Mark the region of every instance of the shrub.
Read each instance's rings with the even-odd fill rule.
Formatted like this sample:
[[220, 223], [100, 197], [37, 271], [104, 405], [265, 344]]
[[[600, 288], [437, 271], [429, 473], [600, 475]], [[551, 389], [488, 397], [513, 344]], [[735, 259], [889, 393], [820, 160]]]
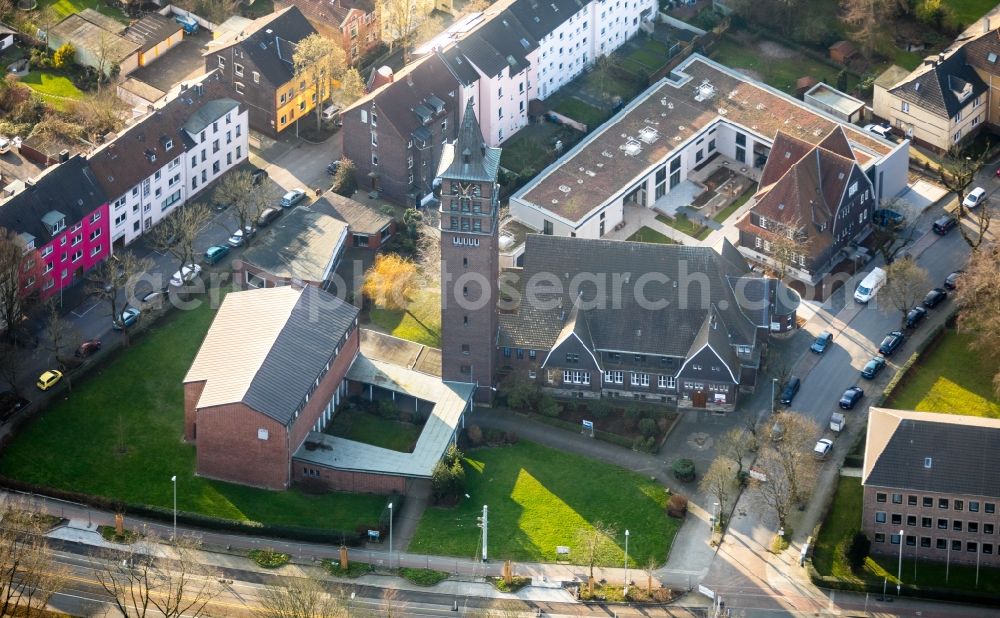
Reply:
[[518, 380], [511, 383], [506, 389], [507, 405], [514, 409], [528, 411], [534, 410], [538, 404], [541, 396], [541, 392], [537, 385], [529, 382]]
[[672, 517], [677, 518], [683, 518], [686, 514], [688, 506], [688, 499], [680, 494], [672, 494], [667, 506], [667, 514]]
[[505, 439], [506, 443], [512, 445], [517, 444], [519, 440], [519, 435], [515, 432], [507, 432], [505, 435]]
[[689, 459], [683, 458], [675, 461], [672, 465], [672, 470], [674, 477], [683, 482], [689, 482], [695, 479], [695, 463]]
[[610, 403], [600, 399], [588, 404], [588, 409], [591, 416], [596, 420], [604, 419], [612, 414], [612, 407]]
[[270, 549], [254, 549], [249, 552], [249, 558], [261, 567], [270, 569], [277, 568], [289, 563], [291, 556], [288, 554], [274, 551]]
[[657, 427], [656, 421], [650, 418], [642, 418], [638, 424], [640, 433], [647, 438], [652, 436], [656, 433]]
[[622, 429], [627, 432], [631, 432], [635, 431], [638, 425], [638, 419], [626, 417], [622, 419]]
[[498, 446], [502, 444], [504, 440], [504, 432], [497, 429], [486, 429], [484, 432], [484, 441], [487, 445], [494, 446]]
[[856, 531], [853, 536], [846, 552], [846, 556], [848, 563], [853, 571], [858, 571], [864, 564], [866, 558], [869, 554], [871, 545], [870, 541], [866, 535], [860, 531]]
[[448, 578], [449, 574], [446, 572], [428, 569], [414, 568], [403, 567], [399, 569], [399, 574], [409, 581], [417, 585], [424, 586], [433, 586]]
[[633, 407], [625, 409], [624, 416], [625, 419], [633, 420], [637, 422], [643, 417], [643, 412], [641, 409]]
[[544, 395], [539, 399], [538, 408], [538, 412], [544, 416], [555, 418], [559, 416], [561, 412], [561, 406], [551, 395]]
[[466, 430], [467, 437], [470, 443], [475, 446], [481, 445], [483, 442], [483, 432], [481, 428], [477, 425], [470, 425]]
[[60, 69], [65, 69], [71, 66], [75, 61], [76, 50], [72, 44], [67, 42], [61, 46], [53, 53], [52, 60], [52, 67]]
[[461, 461], [463, 456], [461, 452], [455, 445], [451, 445], [442, 460], [438, 462], [432, 473], [432, 498], [435, 504], [452, 504], [464, 491], [465, 472]]
[[396, 420], [399, 415], [399, 411], [395, 404], [392, 401], [383, 399], [378, 401], [374, 407], [373, 412], [379, 417], [390, 420]]
[[408, 411], [399, 411], [399, 421], [406, 423], [413, 423], [414, 420], [413, 413]]
[[335, 193], [349, 198], [358, 189], [355, 173], [355, 167], [352, 161], [345, 157], [341, 159], [341, 164], [333, 178], [332, 189]]
[[516, 576], [511, 578], [511, 584], [508, 585], [506, 581], [503, 577], [494, 578], [490, 578], [495, 588], [501, 592], [509, 593], [513, 593], [530, 584], [532, 580], [530, 577], [522, 577]]

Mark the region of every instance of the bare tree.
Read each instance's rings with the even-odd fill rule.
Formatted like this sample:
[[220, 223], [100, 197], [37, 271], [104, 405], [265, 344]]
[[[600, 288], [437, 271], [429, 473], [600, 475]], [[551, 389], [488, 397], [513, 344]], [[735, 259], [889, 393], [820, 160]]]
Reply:
[[12, 391], [19, 394], [20, 390], [19, 380], [22, 374], [27, 367], [26, 363], [28, 354], [23, 348], [14, 343], [0, 339], [0, 379], [9, 386]]
[[392, 587], [388, 587], [383, 590], [382, 601], [379, 614], [385, 618], [395, 618], [393, 617], [404, 615], [405, 604], [400, 598], [398, 590]]
[[419, 25], [429, 14], [433, 8], [433, 0], [379, 0], [377, 4], [383, 29], [383, 38], [387, 40], [391, 51], [398, 42], [403, 48], [403, 63], [409, 62], [409, 49], [414, 32]]
[[150, 233], [150, 242], [154, 249], [162, 253], [167, 253], [177, 260], [177, 271], [181, 271], [183, 267], [194, 263], [194, 244], [201, 229], [211, 220], [212, 213], [205, 203], [196, 202], [177, 209], [171, 214], [159, 222]]
[[135, 617], [142, 618], [148, 615], [161, 615], [167, 618], [194, 617], [205, 615], [207, 605], [221, 593], [221, 584], [201, 564], [195, 554], [200, 542], [190, 537], [180, 537], [169, 549], [169, 559], [155, 557], [160, 547], [158, 538], [150, 529], [144, 529], [140, 539], [129, 545], [110, 548], [92, 562], [94, 574], [100, 585], [112, 599], [116, 609], [123, 618]]
[[42, 519], [38, 518], [29, 504], [18, 498], [8, 496], [4, 496], [0, 514], [0, 616], [33, 616], [42, 615], [51, 596], [65, 585], [68, 578], [68, 568], [56, 562], [47, 544]]
[[736, 464], [737, 468], [735, 475], [738, 479], [742, 475], [745, 463], [757, 449], [757, 437], [752, 433], [739, 427], [734, 427], [721, 436], [718, 441], [719, 454], [730, 459]]
[[281, 584], [267, 586], [257, 593], [258, 608], [254, 613], [261, 618], [337, 618], [348, 615], [346, 607], [339, 598], [326, 592], [319, 581], [311, 578], [296, 577], [284, 579]]
[[255, 185], [251, 174], [244, 170], [236, 170], [225, 175], [220, 182], [214, 193], [214, 198], [217, 202], [229, 205], [236, 218], [236, 229], [226, 229], [231, 234], [238, 230], [244, 230], [244, 243], [249, 245], [251, 240], [246, 233], [247, 228], [253, 227], [263, 211], [269, 206], [270, 199], [262, 185]]
[[332, 94], [332, 80], [339, 78], [346, 68], [346, 58], [343, 46], [317, 33], [312, 33], [295, 46], [293, 61], [296, 78], [309, 83], [315, 95], [315, 113], [317, 130], [321, 127], [323, 104]]
[[418, 267], [418, 271], [428, 287], [432, 286], [436, 287], [440, 285], [441, 267], [440, 234], [437, 229], [425, 223], [421, 223], [418, 228], [417, 250], [416, 254]]
[[793, 362], [787, 353], [775, 346], [768, 346], [765, 357], [765, 366], [770, 377], [777, 380], [777, 388], [775, 388], [773, 393], [774, 397], [780, 396], [780, 390], [787, 382], [792, 374]]
[[[907, 217], [905, 221], [901, 224], [888, 220], [873, 222], [871, 230], [875, 248], [883, 258], [886, 264], [891, 264], [903, 248], [912, 241], [916, 235], [918, 219], [914, 217]], [[881, 209], [896, 211], [901, 210], [899, 198], [892, 198], [882, 202]]]
[[977, 251], [982, 244], [989, 229], [993, 213], [988, 200], [971, 210], [964, 204], [967, 190], [986, 163], [986, 149], [978, 156], [962, 156], [957, 149], [951, 149], [943, 160], [939, 168], [939, 179], [948, 190], [955, 193], [957, 198], [957, 209], [955, 213], [961, 222], [968, 215], [974, 224], [971, 229], [959, 224], [958, 229], [962, 237], [973, 251]]
[[126, 299], [133, 296], [132, 290], [139, 276], [149, 268], [151, 263], [148, 259], [139, 257], [128, 251], [112, 254], [88, 275], [88, 291], [93, 297], [109, 303], [112, 322], [116, 329], [121, 330], [125, 338], [125, 345], [128, 346], [130, 339], [130, 326], [124, 323], [122, 313], [127, 305]]
[[796, 216], [793, 220], [785, 221], [780, 221], [768, 219], [768, 229], [757, 232], [763, 242], [763, 253], [771, 258], [777, 279], [784, 282], [789, 269], [803, 267], [809, 254], [810, 240], [800, 219]]
[[593, 591], [594, 577], [594, 569], [595, 565], [607, 564], [616, 556], [617, 548], [615, 540], [617, 536], [617, 526], [600, 521], [595, 521], [592, 528], [578, 528], [575, 538], [574, 556], [578, 558], [581, 564], [589, 567], [588, 586], [591, 592]]
[[880, 36], [887, 21], [894, 13], [898, 5], [898, 0], [841, 0], [844, 22], [853, 27], [856, 39], [860, 41], [865, 55], [870, 56], [876, 51]]
[[[778, 462], [790, 487], [793, 499], [800, 501], [806, 498], [811, 489], [811, 484], [814, 479], [815, 464], [810, 455], [815, 440], [819, 432], [819, 427], [812, 419], [800, 414], [784, 411], [774, 415], [765, 426], [764, 435], [769, 442], [762, 451], [762, 455], [769, 451], [775, 453]], [[775, 432], [774, 427], [777, 423], [781, 428], [781, 432]], [[778, 435], [782, 436], [777, 441], [771, 438]]]
[[787, 475], [785, 468], [780, 460], [781, 456], [778, 452], [772, 449], [766, 449], [757, 460], [756, 469], [765, 474], [766, 480], [754, 479], [751, 485], [754, 497], [760, 506], [771, 511], [776, 516], [781, 527], [786, 525], [788, 516], [796, 501], [796, 492], [790, 479]]
[[114, 89], [107, 89], [83, 96], [79, 99], [68, 104], [69, 110], [80, 126], [88, 139], [93, 142], [99, 142], [107, 134], [117, 132], [125, 126], [126, 116], [128, 107], [117, 95]]
[[[958, 318], [959, 331], [974, 334], [970, 345], [971, 349], [979, 354], [995, 368], [1000, 357], [1000, 248], [994, 246], [987, 249], [973, 253], [963, 274], [958, 283], [956, 302], [959, 307]], [[993, 377], [993, 392], [1000, 398], [1000, 370]]]
[[700, 490], [712, 496], [718, 505], [718, 516], [712, 527], [721, 531], [723, 528], [728, 500], [734, 488], [735, 472], [735, 463], [727, 457], [719, 456], [714, 459], [702, 477], [699, 483]]
[[[58, 306], [54, 301], [46, 302], [44, 329], [48, 350], [52, 355], [56, 364], [63, 368], [71, 368], [72, 362], [67, 352], [80, 338], [79, 332], [60, 314]], [[64, 377], [71, 390], [72, 386], [68, 371]]]
[[[24, 240], [16, 233], [0, 227], [0, 329], [6, 329], [6, 341], [14, 342], [21, 322], [30, 308], [37, 300], [34, 290], [41, 287], [43, 277], [43, 264], [37, 250], [27, 247]], [[29, 285], [32, 280], [34, 284]]]
[[930, 286], [927, 271], [910, 258], [895, 261], [886, 267], [886, 281], [879, 295], [888, 301], [890, 306], [901, 314], [901, 326], [905, 326], [906, 317], [911, 308], [918, 305]]

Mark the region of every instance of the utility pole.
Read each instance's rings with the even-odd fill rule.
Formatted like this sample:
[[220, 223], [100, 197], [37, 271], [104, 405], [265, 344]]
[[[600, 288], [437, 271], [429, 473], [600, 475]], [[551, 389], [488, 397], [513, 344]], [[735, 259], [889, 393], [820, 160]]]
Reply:
[[482, 530], [482, 562], [487, 562], [487, 548], [488, 526], [488, 506], [484, 504], [483, 509], [482, 516], [478, 518], [478, 525]]

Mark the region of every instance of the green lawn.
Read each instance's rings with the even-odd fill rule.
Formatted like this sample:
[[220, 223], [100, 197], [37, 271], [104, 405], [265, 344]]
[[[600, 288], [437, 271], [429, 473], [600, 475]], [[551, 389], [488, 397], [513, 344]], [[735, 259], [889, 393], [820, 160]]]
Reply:
[[40, 71], [34, 70], [20, 78], [20, 81], [42, 96], [46, 100], [60, 108], [69, 99], [79, 99], [84, 95], [73, 83], [71, 79], [63, 75], [46, 71]]
[[925, 351], [919, 360], [895, 390], [886, 405], [895, 408], [1000, 418], [1000, 403], [993, 394], [992, 379], [998, 368], [982, 361], [976, 353], [969, 350], [968, 345], [974, 339], [972, 335], [946, 331], [931, 348]]
[[129, 24], [129, 19], [125, 16], [121, 10], [108, 6], [108, 4], [102, 0], [39, 0], [39, 9], [43, 8], [50, 5], [61, 18], [73, 14], [78, 13], [87, 8], [93, 9], [105, 15], [112, 17], [125, 24]]
[[756, 183], [754, 183], [732, 203], [728, 206], [714, 215], [712, 219], [721, 224], [725, 222], [732, 214], [746, 203], [755, 193], [757, 189]]
[[421, 431], [422, 427], [409, 423], [405, 423], [381, 418], [373, 414], [359, 410], [345, 410], [340, 411], [334, 416], [332, 425], [328, 433], [351, 440], [406, 453], [412, 452]]
[[[174, 312], [102, 368], [79, 381], [65, 400], [56, 402], [14, 440], [0, 459], [0, 474], [46, 486], [104, 496], [113, 499], [168, 508], [172, 506], [172, 475], [177, 475], [178, 509], [232, 519], [301, 526], [354, 530], [357, 526], [377, 521], [385, 500], [379, 496], [346, 494], [307, 495], [296, 490], [274, 492], [195, 477], [195, 448], [183, 442], [183, 399], [182, 380], [215, 313], [206, 303], [195, 310]], [[123, 434], [127, 453], [119, 454], [117, 446]]]
[[581, 100], [574, 97], [570, 97], [563, 100], [553, 108], [554, 111], [586, 125], [589, 131], [602, 124], [608, 116], [607, 112], [588, 104]]
[[433, 347], [440, 347], [441, 325], [440, 305], [441, 301], [439, 288], [426, 288], [419, 291], [411, 301], [407, 311], [396, 311], [378, 308], [372, 308], [370, 315], [371, 322], [386, 332], [397, 337]]
[[[887, 578], [890, 588], [896, 583], [899, 570], [898, 553], [867, 558], [861, 573], [852, 572], [843, 554], [847, 547], [854, 532], [860, 528], [860, 514], [862, 510], [862, 487], [858, 478], [841, 477], [831, 510], [818, 533], [812, 563], [820, 575], [837, 577], [846, 581], [879, 585]], [[946, 580], [946, 564], [919, 559], [919, 549], [904, 545], [902, 567], [902, 585], [911, 585], [972, 591], [1000, 593], [1000, 569], [982, 568], [979, 575], [979, 587], [976, 586], [976, 570], [974, 566], [950, 566]], [[917, 551], [917, 559], [912, 558]]]
[[949, 6], [954, 13], [958, 21], [966, 26], [970, 25], [977, 20], [981, 18], [991, 9], [995, 6], [996, 2], [993, 0], [949, 0], [945, 3]]
[[530, 125], [520, 131], [510, 140], [504, 143], [501, 155], [501, 166], [516, 173], [528, 172], [532, 177], [548, 164], [552, 156], [542, 141], [538, 139], [536, 135], [531, 135], [529, 130], [538, 125]]
[[670, 226], [687, 235], [700, 240], [704, 240], [711, 233], [711, 229], [705, 226], [700, 225], [692, 221], [688, 218], [684, 216], [680, 216], [673, 218], [663, 214], [659, 214], [655, 217], [660, 222]]
[[[729, 37], [724, 37], [715, 44], [711, 54], [712, 59], [733, 68], [751, 70], [758, 74], [764, 82], [779, 90], [790, 93], [794, 90], [795, 82], [801, 77], [809, 75], [820, 81], [835, 85], [839, 67], [814, 60], [800, 53], [795, 53], [789, 58], [778, 58], [762, 57], [757, 51], [756, 46], [748, 46]], [[848, 77], [848, 92], [856, 86], [857, 80], [853, 75]]]
[[643, 226], [628, 238], [629, 241], [664, 244], [678, 244], [672, 239], [658, 231], [647, 226]]
[[[481, 541], [476, 519], [485, 503], [489, 508], [489, 555], [495, 559], [511, 559], [523, 561], [555, 561], [557, 545], [571, 546], [571, 556], [580, 553], [573, 546], [577, 530], [591, 528], [593, 522], [600, 521], [617, 525], [619, 550], [623, 553], [624, 529], [629, 529], [629, 564], [642, 565], [652, 559], [661, 564], [681, 523], [664, 515], [668, 495], [664, 488], [648, 478], [617, 467], [522, 441], [514, 446], [472, 451], [466, 458], [466, 490], [472, 497], [451, 508], [428, 507], [409, 546], [409, 551], [472, 557]], [[624, 557], [619, 554], [615, 561], [620, 564]]]

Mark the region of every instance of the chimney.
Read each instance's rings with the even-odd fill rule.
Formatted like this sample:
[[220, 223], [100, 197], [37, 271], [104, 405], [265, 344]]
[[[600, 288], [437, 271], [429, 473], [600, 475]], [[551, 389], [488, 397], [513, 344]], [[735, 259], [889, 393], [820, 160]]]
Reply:
[[383, 66], [376, 70], [371, 80], [369, 90], [374, 90], [382, 86], [394, 82], [394, 74], [392, 69], [388, 66]]
[[938, 62], [939, 64], [943, 62], [945, 59], [945, 52], [940, 52], [938, 55]]
[[989, 16], [985, 16], [982, 21], [983, 25], [983, 30], [981, 32], [986, 33], [990, 31], [990, 18]]

